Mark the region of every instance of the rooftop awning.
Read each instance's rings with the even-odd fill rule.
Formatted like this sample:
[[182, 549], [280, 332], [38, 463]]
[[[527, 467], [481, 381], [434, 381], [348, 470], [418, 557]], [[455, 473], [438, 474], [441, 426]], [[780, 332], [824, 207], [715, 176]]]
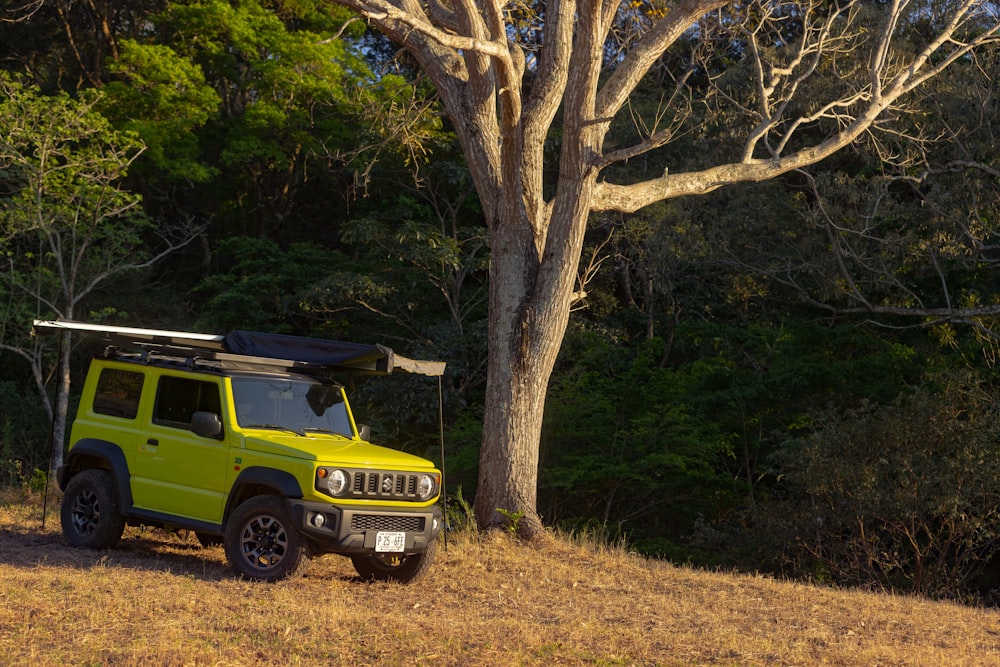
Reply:
[[414, 360], [396, 354], [390, 349], [379, 344], [370, 345], [305, 337], [234, 330], [226, 335], [218, 335], [112, 326], [64, 320], [52, 321], [35, 320], [32, 327], [38, 334], [73, 331], [98, 335], [115, 345], [148, 350], [155, 349], [171, 354], [195, 357], [222, 358], [231, 355], [275, 360], [279, 364], [290, 365], [298, 368], [311, 367], [339, 371], [372, 374], [388, 374], [398, 371], [434, 376], [443, 375], [446, 363], [437, 361]]
[[327, 367], [334, 367], [366, 373], [387, 374], [398, 370], [431, 376], [444, 375], [445, 362], [414, 360], [395, 354], [391, 349], [379, 344], [370, 345], [279, 334], [271, 334], [234, 330], [225, 336], [223, 344], [227, 352], [263, 358], [286, 359]]

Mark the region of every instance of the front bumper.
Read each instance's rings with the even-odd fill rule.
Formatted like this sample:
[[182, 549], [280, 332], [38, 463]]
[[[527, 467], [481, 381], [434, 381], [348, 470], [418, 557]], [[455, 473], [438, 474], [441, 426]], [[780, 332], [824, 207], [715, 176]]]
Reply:
[[426, 550], [443, 527], [443, 514], [437, 506], [415, 510], [396, 508], [342, 507], [322, 502], [291, 500], [290, 505], [294, 522], [301, 533], [308, 538], [315, 553], [334, 553], [344, 555], [370, 555], [375, 553], [375, 542], [377, 533], [387, 531], [405, 533], [405, 555], [420, 553]]

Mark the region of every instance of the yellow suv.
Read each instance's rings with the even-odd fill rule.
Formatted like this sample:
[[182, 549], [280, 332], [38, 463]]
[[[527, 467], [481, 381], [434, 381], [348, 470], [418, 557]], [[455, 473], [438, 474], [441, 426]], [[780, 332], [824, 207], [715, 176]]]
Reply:
[[440, 375], [444, 364], [407, 360], [380, 346], [360, 346], [306, 338], [234, 332], [222, 337], [64, 322], [35, 322], [35, 328], [83, 330], [101, 335], [107, 343], [91, 362], [64, 465], [56, 472], [64, 497], [61, 510], [62, 531], [73, 546], [107, 548], [118, 542], [127, 523], [193, 531], [204, 545], [222, 542], [232, 570], [249, 579], [271, 581], [301, 573], [313, 555], [332, 553], [348, 556], [362, 578], [410, 582], [425, 574], [431, 563], [443, 518], [438, 505], [442, 473], [427, 459], [368, 443], [366, 429], [357, 427], [343, 388], [330, 377], [339, 371], [390, 372], [394, 367]]

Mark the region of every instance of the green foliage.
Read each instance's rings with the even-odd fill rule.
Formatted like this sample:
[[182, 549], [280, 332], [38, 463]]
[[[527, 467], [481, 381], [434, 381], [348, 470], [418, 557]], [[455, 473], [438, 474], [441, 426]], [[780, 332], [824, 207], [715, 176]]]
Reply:
[[218, 93], [209, 86], [201, 69], [189, 60], [179, 55], [169, 45], [140, 43], [133, 40], [124, 40], [120, 45], [121, 57], [109, 64], [109, 72], [117, 77], [105, 86], [101, 108], [105, 115], [116, 121], [120, 128], [135, 131], [148, 146], [146, 159], [151, 160], [154, 168], [170, 178], [203, 182], [217, 175], [218, 168], [204, 162], [196, 132], [214, 116], [221, 102]]
[[47, 443], [49, 420], [39, 401], [13, 382], [0, 380], [0, 447], [0, 487], [21, 486], [32, 478], [34, 469], [48, 469], [48, 450]]
[[205, 188], [217, 216], [242, 233], [250, 226], [256, 234], [273, 235], [295, 208], [308, 177], [323, 179], [328, 170], [323, 164], [326, 146], [339, 146], [350, 140], [351, 133], [343, 107], [346, 92], [367, 70], [363, 60], [352, 54], [342, 40], [328, 40], [308, 28], [333, 29], [332, 18], [317, 25], [318, 16], [313, 8], [301, 7], [310, 13], [310, 20], [301, 22], [289, 5], [283, 17], [258, 2], [227, 3], [216, 0], [171, 3], [155, 20], [158, 29], [152, 35], [212, 89], [219, 104], [197, 135], [200, 154], [210, 157], [209, 167], [219, 175]]
[[815, 405], [854, 405], [861, 400], [891, 400], [918, 372], [913, 349], [881, 339], [862, 329], [797, 323], [781, 327], [739, 327], [690, 321], [677, 329], [668, 361], [663, 341], [655, 339], [625, 346], [621, 340], [584, 331], [570, 332], [548, 394], [540, 476], [540, 508], [548, 519], [577, 527], [595, 520], [607, 527], [615, 540], [623, 534], [640, 550], [684, 559], [709, 557], [706, 550], [699, 555], [684, 546], [694, 533], [746, 514], [753, 516], [760, 497], [767, 496], [779, 473], [773, 457], [790, 434], [809, 428]]
[[295, 244], [286, 251], [273, 242], [262, 238], [232, 237], [219, 242], [216, 257], [219, 269], [198, 286], [197, 291], [205, 297], [202, 314], [196, 323], [197, 328], [213, 331], [226, 331], [237, 328], [282, 333], [293, 333], [290, 327], [296, 318], [302, 318], [304, 309], [315, 299], [316, 284], [325, 280], [322, 268], [342, 265], [343, 256], [310, 243]]
[[[470, 407], [480, 404], [485, 371], [487, 247], [481, 217], [467, 171], [459, 164], [444, 157], [424, 172], [423, 187], [396, 182], [380, 199], [370, 215], [355, 215], [340, 228], [340, 240], [348, 247], [354, 261], [342, 265], [317, 284], [311, 301], [314, 312], [323, 314], [325, 332], [337, 326], [345, 332], [352, 329], [377, 340], [402, 341], [392, 347], [411, 356], [447, 360], [448, 368], [443, 387], [445, 419], [452, 424]], [[366, 382], [355, 395], [354, 404], [362, 407], [381, 436], [398, 445], [419, 453], [420, 441], [437, 441], [437, 424], [427, 418], [437, 416], [427, 409], [427, 380], [401, 377], [390, 382]], [[468, 423], [461, 442], [456, 444], [462, 481], [474, 490], [481, 428]]]
[[483, 289], [480, 281], [486, 262], [485, 244], [482, 228], [470, 226], [449, 230], [427, 213], [427, 207], [409, 197], [401, 196], [394, 199], [395, 209], [405, 217], [388, 220], [375, 218], [357, 218], [346, 223], [342, 229], [341, 239], [365, 253], [372, 263], [389, 264], [394, 268], [391, 282], [398, 287], [382, 290], [377, 301], [370, 303], [373, 309], [395, 313], [400, 320], [409, 319], [404, 313], [420, 307], [423, 312], [440, 312], [460, 331], [471, 317], [482, 316]]
[[138, 245], [138, 227], [143, 220], [138, 197], [117, 187], [134, 158], [144, 147], [134, 134], [118, 131], [95, 109], [97, 96], [89, 95], [79, 102], [64, 94], [50, 96], [0, 71], [0, 117], [5, 129], [0, 138], [0, 172], [3, 178], [0, 194], [0, 240], [7, 241], [19, 234], [34, 231], [72, 232], [81, 238], [74, 250], [84, 243], [93, 245], [93, 251], [87, 254], [99, 266], [110, 256], [124, 248]]
[[[0, 274], [0, 294], [5, 296], [6, 307], [0, 315], [0, 332], [9, 337], [0, 342], [24, 352], [37, 346], [24, 343], [32, 316], [72, 316], [75, 309], [92, 291], [118, 273], [141, 266], [148, 255], [144, 234], [152, 225], [141, 206], [141, 197], [122, 186], [129, 168], [144, 146], [133, 133], [118, 131], [96, 110], [101, 98], [93, 93], [77, 101], [64, 94], [46, 96], [38, 89], [0, 71], [0, 121], [6, 129], [0, 137], [0, 255], [5, 269]], [[37, 349], [26, 356], [36, 357]]]
[[446, 528], [450, 530], [464, 532], [474, 534], [478, 532], [478, 525], [475, 519], [474, 510], [468, 500], [464, 497], [461, 484], [460, 484], [454, 494], [445, 499], [446, 518]]
[[505, 529], [507, 533], [513, 536], [517, 535], [520, 528], [520, 523], [524, 516], [524, 512], [520, 511], [512, 511], [497, 507], [496, 511], [502, 515], [507, 521], [507, 525]]
[[[80, 308], [98, 287], [110, 283], [115, 276], [147, 267], [152, 261], [143, 234], [152, 226], [142, 207], [141, 195], [126, 190], [123, 184], [129, 168], [144, 146], [133, 133], [118, 131], [96, 110], [100, 95], [87, 93], [78, 100], [64, 94], [45, 96], [40, 90], [0, 71], [0, 125], [6, 129], [0, 137], [0, 256], [5, 268], [0, 274], [0, 293], [8, 307], [0, 312], [0, 350], [10, 351], [29, 363], [41, 400], [48, 405], [49, 398], [44, 392], [47, 371], [42, 367], [46, 346], [27, 338], [33, 317], [75, 319]], [[70, 379], [57, 383], [52, 412], [52, 463], [61, 465], [69, 401]], [[62, 346], [60, 364], [69, 369], [70, 348]]]
[[483, 406], [481, 401], [472, 402], [448, 421], [445, 436], [447, 455], [447, 480], [449, 485], [467, 489], [474, 495], [478, 482], [479, 453], [482, 440], [483, 425]]
[[715, 512], [740, 485], [716, 469], [716, 462], [731, 452], [730, 438], [713, 423], [692, 411], [688, 395], [690, 378], [658, 366], [663, 342], [655, 341], [626, 349], [596, 335], [582, 333], [569, 338], [562, 354], [573, 362], [555, 373], [550, 390], [543, 433], [540, 489], [542, 513], [551, 520], [572, 524], [593, 517], [614, 528], [615, 537], [624, 530], [637, 542], [659, 533], [679, 539], [690, 527], [699, 512]]
[[784, 540], [783, 561], [796, 576], [824, 571], [835, 583], [877, 587], [940, 597], [960, 598], [969, 593], [969, 585], [996, 554], [1000, 541], [1000, 490], [995, 482], [1000, 474], [1000, 409], [993, 384], [974, 375], [958, 373], [942, 377], [884, 407], [870, 404], [847, 410], [830, 410], [819, 415], [809, 436], [787, 442], [781, 455], [783, 474], [782, 494], [767, 506], [761, 528]]
[[[82, 66], [101, 62], [103, 70], [81, 81], [100, 84], [104, 97], [99, 109], [121, 130], [135, 132], [148, 147], [133, 173], [134, 187], [143, 191], [149, 210], [173, 219], [213, 219], [213, 239], [237, 233], [280, 239], [284, 244], [331, 235], [328, 225], [341, 217], [337, 209], [353, 201], [358, 181], [368, 178], [381, 159], [394, 166], [427, 161], [427, 149], [442, 133], [442, 124], [431, 100], [400, 75], [375, 75], [359, 42], [365, 31], [363, 24], [351, 21], [351, 13], [335, 4], [305, 0], [277, 3], [252, 1], [233, 3], [216, 0], [185, 0], [179, 2], [117, 7], [115, 17], [94, 16], [114, 31], [110, 52], [71, 31], [65, 52], [93, 48], [93, 52], [76, 52]], [[63, 28], [83, 32], [71, 10]], [[25, 62], [40, 62], [25, 41]], [[45, 16], [40, 12], [31, 19], [41, 29]], [[1, 28], [18, 33], [11, 23]]]

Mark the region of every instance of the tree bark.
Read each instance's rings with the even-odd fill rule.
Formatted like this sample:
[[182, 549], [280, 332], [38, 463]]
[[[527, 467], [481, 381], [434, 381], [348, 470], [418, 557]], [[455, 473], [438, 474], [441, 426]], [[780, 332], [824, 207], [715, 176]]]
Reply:
[[[475, 513], [478, 524], [485, 528], [502, 526], [508, 520], [504, 513], [517, 513], [520, 518], [517, 528], [522, 536], [530, 538], [540, 534], [542, 523], [535, 509], [540, 438], [547, 386], [568, 323], [573, 285], [583, 240], [587, 210], [580, 206], [564, 209], [558, 206], [552, 210], [546, 251], [540, 257], [536, 249], [536, 239], [525, 224], [498, 226], [491, 236], [494, 242], [491, 248], [487, 388], [478, 487], [475, 502]], [[572, 190], [590, 190], [587, 179], [573, 181]], [[579, 197], [556, 198], [569, 204], [586, 201]]]
[[71, 335], [68, 331], [60, 334], [60, 342], [56, 391], [56, 398], [54, 402], [52, 419], [50, 467], [53, 472], [63, 465], [69, 402], [70, 377]]

